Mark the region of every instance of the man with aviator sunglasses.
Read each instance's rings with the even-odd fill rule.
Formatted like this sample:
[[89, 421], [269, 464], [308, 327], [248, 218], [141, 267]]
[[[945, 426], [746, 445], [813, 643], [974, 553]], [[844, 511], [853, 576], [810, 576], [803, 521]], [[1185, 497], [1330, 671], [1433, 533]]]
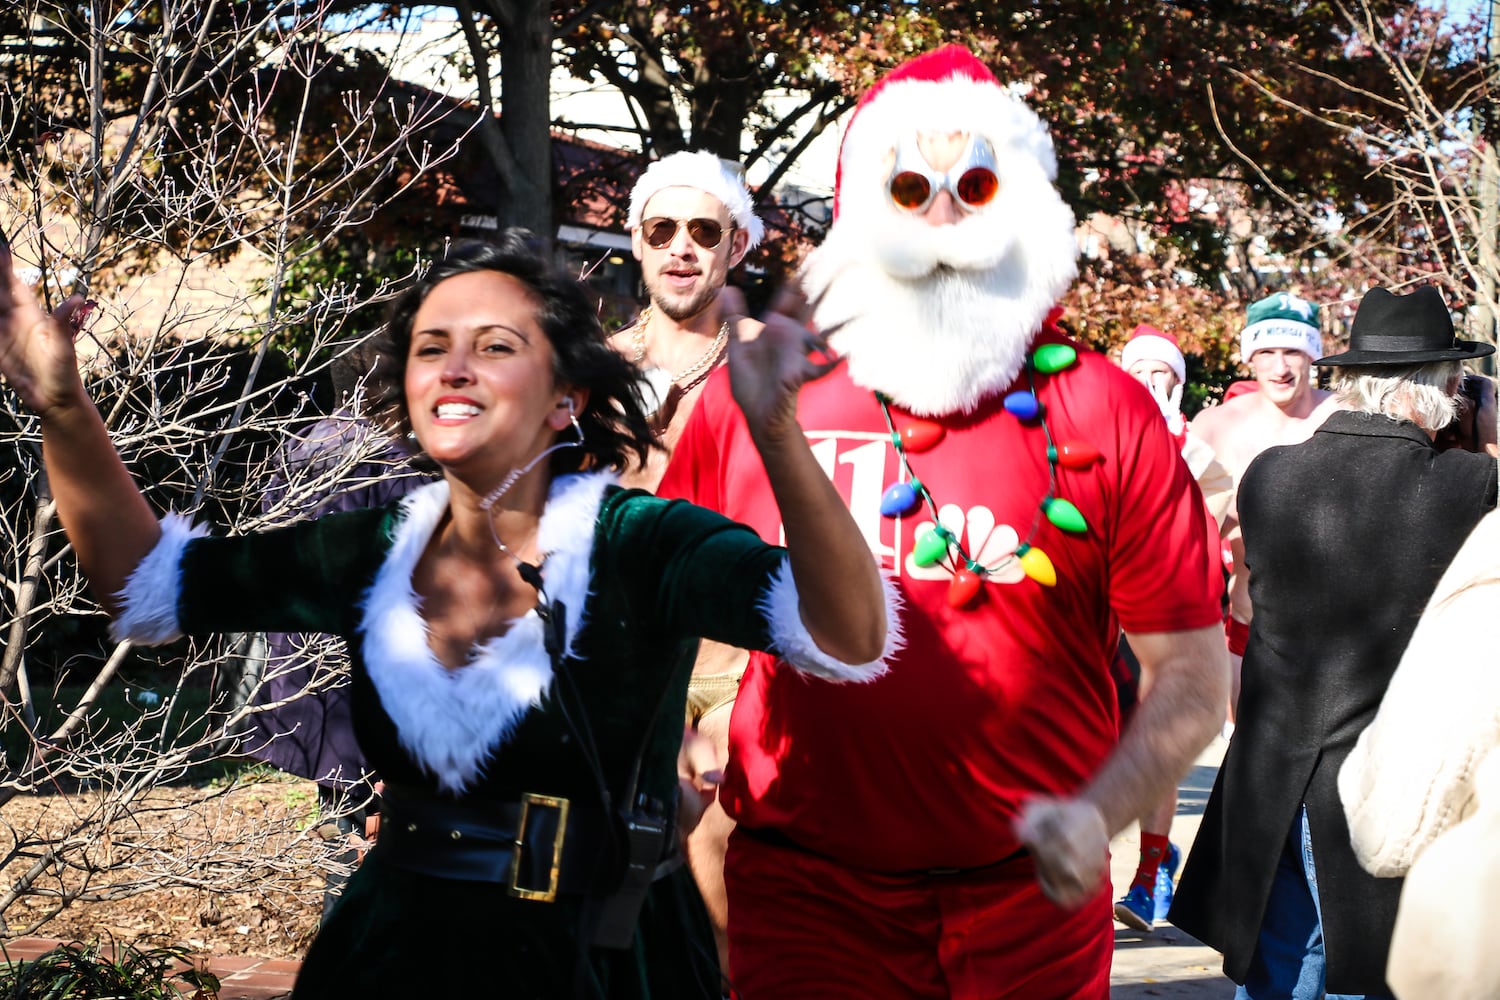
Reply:
[[[637, 321], [614, 336], [612, 344], [643, 369], [647, 382], [646, 401], [656, 404], [652, 419], [665, 450], [654, 452], [644, 465], [622, 477], [623, 485], [654, 490], [708, 377], [723, 364], [732, 324], [738, 324], [742, 338], [758, 334], [761, 324], [744, 316], [745, 307], [736, 290], [725, 288], [728, 275], [761, 240], [764, 232], [739, 166], [705, 151], [671, 153], [649, 166], [632, 190], [628, 220], [634, 256], [640, 263], [650, 302]], [[707, 757], [720, 765], [727, 751], [728, 719], [748, 657], [744, 651], [707, 640], [701, 644], [689, 689], [688, 716], [690, 755]], [[726, 843], [733, 824], [712, 797], [687, 840], [687, 855], [715, 930], [721, 968], [727, 968], [727, 910], [722, 871]]]
[[[1229, 670], [1220, 621], [1222, 578], [1210, 548], [1208, 515], [1157, 407], [1122, 370], [1064, 336], [1055, 305], [1077, 275], [1074, 216], [1055, 188], [1056, 157], [1045, 125], [966, 49], [952, 45], [908, 61], [863, 95], [845, 131], [836, 170], [833, 224], [801, 275], [815, 325], [844, 364], [798, 392], [798, 421], [902, 599], [906, 645], [879, 680], [841, 687], [798, 678], [772, 655], [752, 653], [730, 723], [730, 751], [718, 797], [737, 824], [726, 854], [731, 980], [743, 996], [798, 1000], [831, 997], [1106, 1000], [1114, 942], [1107, 841], [1172, 788], [1222, 724]], [[774, 540], [783, 523], [722, 376], [708, 380], [658, 491], [721, 509]], [[1141, 662], [1144, 694], [1122, 736], [1110, 666], [1122, 628]]]
[[[755, 212], [739, 166], [705, 151], [685, 151], [668, 155], [648, 166], [632, 190], [628, 219], [633, 254], [640, 263], [649, 303], [634, 323], [613, 337], [613, 345], [643, 369], [648, 381], [647, 404], [655, 404], [654, 420], [659, 437], [669, 454], [707, 376], [723, 362], [730, 330], [725, 325], [730, 316], [722, 297], [729, 274], [764, 237], [764, 225]], [[663, 453], [627, 480], [626, 485], [653, 489], [660, 479], [666, 460]], [[760, 324], [740, 316], [747, 335], [757, 332]]]

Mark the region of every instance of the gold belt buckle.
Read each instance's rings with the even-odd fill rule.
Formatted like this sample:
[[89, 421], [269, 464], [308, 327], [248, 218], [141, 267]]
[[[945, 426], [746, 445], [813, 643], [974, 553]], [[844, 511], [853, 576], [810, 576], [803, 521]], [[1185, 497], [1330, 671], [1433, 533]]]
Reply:
[[[510, 868], [508, 891], [510, 895], [523, 899], [551, 902], [556, 899], [560, 876], [560, 865], [570, 804], [568, 798], [526, 793], [521, 796], [521, 809]], [[558, 810], [557, 827], [552, 839], [552, 850], [548, 886], [546, 890], [523, 888], [517, 884], [520, 872], [521, 859], [530, 811], [533, 806]]]

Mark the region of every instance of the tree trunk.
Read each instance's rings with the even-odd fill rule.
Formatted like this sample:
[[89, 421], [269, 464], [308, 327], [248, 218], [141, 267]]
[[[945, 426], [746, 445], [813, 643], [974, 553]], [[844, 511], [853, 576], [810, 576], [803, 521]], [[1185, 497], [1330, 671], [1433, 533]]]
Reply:
[[751, 102], [750, 93], [745, 81], [754, 78], [748, 52], [720, 52], [698, 67], [691, 93], [690, 124], [693, 148], [708, 150], [723, 158], [738, 162], [743, 159], [742, 140]]
[[501, 36], [501, 130], [514, 159], [516, 171], [507, 179], [508, 188], [496, 210], [500, 224], [522, 226], [531, 230], [550, 245], [556, 234], [552, 206], [553, 165], [551, 152], [550, 75], [552, 58], [550, 4], [539, 0], [515, 0], [510, 6], [510, 19]]

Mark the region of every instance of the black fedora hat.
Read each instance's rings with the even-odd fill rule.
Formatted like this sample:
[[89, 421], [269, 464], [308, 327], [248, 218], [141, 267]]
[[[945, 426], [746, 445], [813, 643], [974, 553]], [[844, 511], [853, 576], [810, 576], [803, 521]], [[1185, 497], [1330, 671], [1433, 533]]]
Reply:
[[1439, 289], [1426, 284], [1406, 295], [1397, 295], [1382, 287], [1371, 288], [1363, 297], [1354, 318], [1348, 351], [1318, 359], [1314, 364], [1331, 366], [1406, 365], [1442, 361], [1460, 361], [1491, 355], [1496, 349], [1490, 344], [1455, 337], [1450, 313]]

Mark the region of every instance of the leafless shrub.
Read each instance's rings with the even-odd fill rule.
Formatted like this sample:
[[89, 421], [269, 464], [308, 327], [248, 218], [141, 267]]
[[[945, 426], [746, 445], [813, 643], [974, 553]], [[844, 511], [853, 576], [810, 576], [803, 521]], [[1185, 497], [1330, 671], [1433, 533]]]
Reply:
[[[277, 463], [278, 448], [323, 408], [328, 369], [370, 331], [350, 325], [356, 311], [387, 296], [402, 273], [354, 286], [346, 277], [318, 279], [317, 260], [422, 183], [454, 150], [431, 139], [451, 104], [388, 80], [368, 58], [335, 49], [338, 24], [326, 5], [286, 0], [170, 0], [157, 4], [99, 4], [20, 0], [0, 22], [0, 217], [19, 262], [49, 301], [77, 291], [99, 303], [79, 346], [90, 388], [122, 454], [156, 507], [190, 512], [231, 533], [289, 519], [347, 482], [350, 469], [379, 455], [379, 436], [354, 435], [336, 459], [293, 471]], [[296, 809], [259, 825], [222, 823], [226, 786], [213, 787], [170, 809], [155, 804], [153, 790], [232, 751], [269, 676], [246, 668], [245, 637], [184, 640], [157, 652], [111, 643], [58, 525], [42, 465], [36, 423], [7, 389], [0, 393], [0, 607], [3, 768], [0, 774], [1, 919], [26, 911], [4, 934], [28, 933], [74, 901], [119, 897], [169, 885], [288, 891], [325, 852]], [[71, 791], [68, 822], [44, 827], [11, 825], [3, 805], [21, 794]], [[317, 642], [310, 690], [342, 682], [335, 648]], [[273, 505], [261, 504], [265, 482], [279, 472], [287, 484]], [[173, 678], [141, 695], [136, 677]]]

